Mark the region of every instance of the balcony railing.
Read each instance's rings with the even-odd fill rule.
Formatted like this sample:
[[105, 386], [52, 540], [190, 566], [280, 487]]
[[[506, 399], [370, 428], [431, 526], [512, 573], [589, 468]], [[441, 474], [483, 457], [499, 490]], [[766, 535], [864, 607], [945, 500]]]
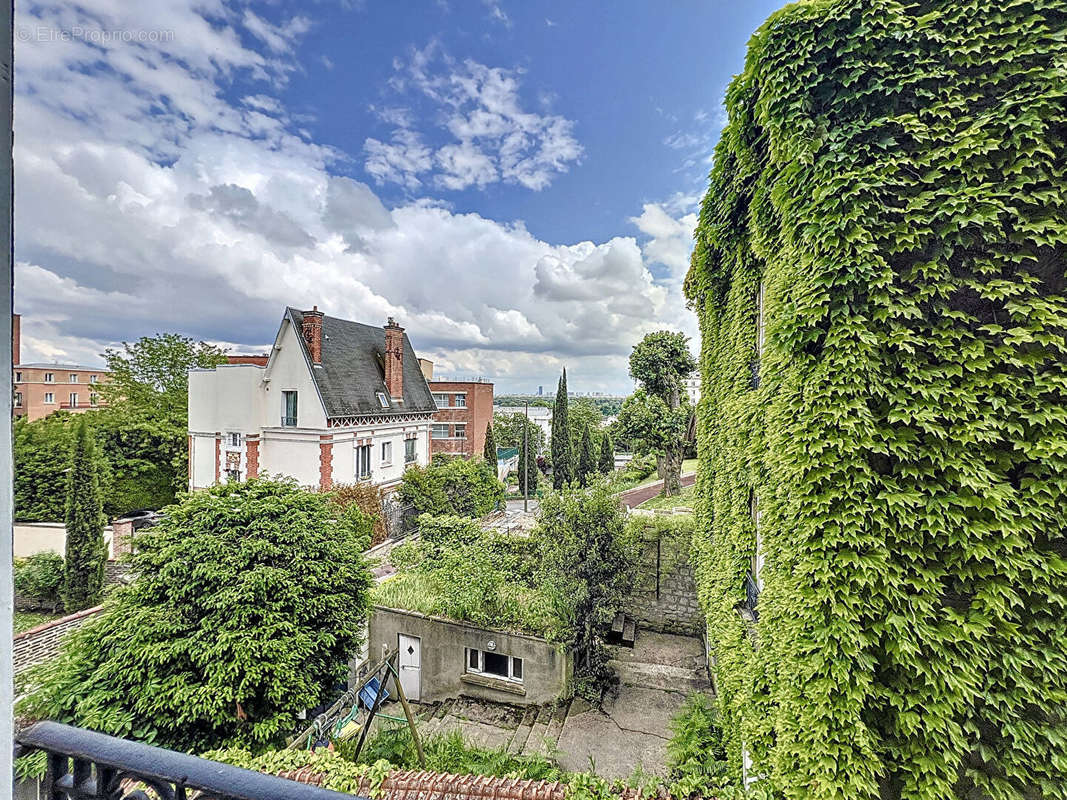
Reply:
[[297, 427], [297, 416], [284, 416], [284, 414], [281, 418], [281, 427]]
[[17, 756], [38, 749], [49, 754], [43, 796], [56, 800], [128, 800], [153, 797], [163, 800], [183, 800], [194, 797], [204, 800], [353, 800], [353, 796], [148, 745], [129, 741], [54, 722], [40, 722], [17, 735]]

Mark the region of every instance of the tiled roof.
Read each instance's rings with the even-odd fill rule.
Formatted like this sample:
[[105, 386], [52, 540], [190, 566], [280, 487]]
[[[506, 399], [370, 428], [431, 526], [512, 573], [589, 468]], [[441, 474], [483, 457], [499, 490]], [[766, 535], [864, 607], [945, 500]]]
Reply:
[[[322, 325], [321, 367], [311, 370], [325, 406], [327, 417], [331, 418], [372, 414], [376, 415], [396, 413], [433, 412], [437, 410], [417, 357], [405, 333], [403, 337], [403, 405], [394, 404], [391, 399], [389, 408], [382, 408], [376, 396], [378, 392], [388, 393], [384, 380], [385, 329], [324, 315]], [[303, 312], [289, 307], [287, 312], [305, 351], [310, 359], [302, 334]]]
[[[560, 782], [456, 774], [411, 770], [393, 770], [385, 777], [376, 796], [381, 800], [565, 800], [568, 788]], [[278, 776], [313, 786], [322, 786], [325, 776], [310, 766], [301, 769], [280, 772]], [[641, 800], [640, 790], [626, 787], [617, 794], [618, 800]], [[362, 797], [370, 797], [373, 789], [369, 780], [364, 778], [354, 793]], [[661, 789], [657, 800], [671, 800]]]

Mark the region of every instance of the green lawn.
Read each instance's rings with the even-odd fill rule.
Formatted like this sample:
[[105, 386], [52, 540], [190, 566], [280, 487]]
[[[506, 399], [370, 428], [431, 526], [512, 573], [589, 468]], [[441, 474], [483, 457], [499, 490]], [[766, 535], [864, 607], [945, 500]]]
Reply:
[[660, 509], [670, 509], [684, 506], [692, 509], [695, 502], [695, 486], [683, 487], [680, 494], [669, 497], [659, 496], [654, 497], [637, 506], [638, 508], [651, 510]]
[[57, 619], [62, 615], [43, 612], [32, 612], [16, 611], [14, 614], [14, 633], [18, 633], [27, 630], [54, 619]]
[[[696, 471], [698, 460], [695, 458], [683, 460], [681, 474], [685, 474]], [[636, 484], [633, 488], [650, 485], [659, 481], [660, 479], [656, 473], [653, 474], [640, 483]]]

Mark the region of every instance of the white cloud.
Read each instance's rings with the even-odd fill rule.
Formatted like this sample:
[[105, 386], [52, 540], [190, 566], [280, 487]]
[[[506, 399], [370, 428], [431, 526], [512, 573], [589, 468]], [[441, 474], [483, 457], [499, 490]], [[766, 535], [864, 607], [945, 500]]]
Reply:
[[662, 204], [645, 203], [640, 216], [633, 217], [629, 220], [644, 234], [652, 238], [643, 245], [642, 252], [648, 261], [662, 264], [667, 267], [676, 278], [683, 278], [688, 269], [694, 231], [697, 223], [697, 214], [689, 213], [679, 218], [672, 217]]
[[[429, 117], [434, 120], [438, 130], [448, 133], [454, 140], [432, 150], [425, 142], [427, 136], [417, 131], [413, 108], [390, 106], [377, 110], [380, 119], [394, 127], [390, 144], [371, 137], [364, 143], [365, 167], [378, 183], [394, 182], [413, 190], [432, 172], [435, 185], [455, 191], [502, 181], [538, 191], [549, 186], [555, 176], [569, 170], [581, 157], [583, 150], [574, 135], [574, 123], [559, 115], [535, 113], [524, 109], [520, 96], [519, 73], [501, 68], [491, 68], [471, 60], [456, 64], [435, 41], [420, 50], [414, 50], [407, 62], [397, 61], [390, 85], [400, 96], [410, 96], [412, 102], [430, 103]], [[547, 95], [541, 93], [538, 100], [544, 105]]]
[[[97, 52], [94, 68], [81, 48], [34, 43], [20, 46], [16, 124], [17, 232], [16, 308], [23, 314], [25, 360], [69, 360], [97, 363], [104, 346], [160, 331], [173, 331], [255, 352], [272, 339], [283, 305], [318, 306], [332, 314], [374, 323], [395, 315], [406, 326], [419, 353], [434, 359], [446, 373], [491, 375], [501, 390], [547, 384], [564, 364], [582, 390], [628, 389], [625, 361], [631, 346], [649, 329], [693, 327], [674, 277], [655, 280], [646, 265], [689, 224], [664, 204], [665, 220], [647, 207], [634, 222], [650, 240], [642, 250], [632, 237], [560, 245], [535, 237], [519, 222], [501, 222], [457, 211], [438, 200], [421, 197], [389, 210], [368, 185], [336, 173], [342, 155], [290, 133], [293, 123], [270, 89], [291, 67], [270, 55], [242, 48], [232, 26], [244, 24], [239, 14], [214, 5], [209, 26], [201, 15], [160, 7], [161, 18], [179, 34], [155, 53]], [[367, 148], [382, 174], [416, 187], [430, 174], [476, 185], [495, 171], [531, 179], [556, 158], [567, 164], [567, 146], [546, 143], [552, 119], [525, 114], [518, 105], [516, 75], [460, 64], [457, 78], [428, 86], [455, 115], [449, 122], [470, 135], [435, 151], [415, 137], [400, 136]], [[256, 83], [233, 108], [224, 100], [221, 87], [242, 76]], [[20, 10], [19, 23], [37, 24], [58, 9]], [[476, 145], [489, 138], [499, 143], [496, 153]], [[67, 24], [77, 24], [76, 12], [66, 8]], [[158, 93], [162, 81], [174, 94]]]

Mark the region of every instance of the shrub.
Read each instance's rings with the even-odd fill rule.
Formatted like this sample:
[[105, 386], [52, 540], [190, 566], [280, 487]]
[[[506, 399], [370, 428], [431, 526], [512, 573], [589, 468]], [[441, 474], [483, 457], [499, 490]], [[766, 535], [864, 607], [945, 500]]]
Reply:
[[672, 735], [667, 746], [667, 764], [671, 781], [669, 789], [671, 795], [678, 798], [699, 797], [713, 797], [724, 783], [727, 771], [726, 756], [718, 713], [711, 697], [702, 693], [691, 693], [686, 699], [682, 708], [671, 720]]
[[23, 559], [16, 559], [14, 573], [14, 587], [17, 593], [33, 600], [42, 606], [49, 607], [54, 611], [59, 605], [64, 573], [63, 557], [51, 552], [40, 552]]
[[[365, 482], [364, 483], [336, 485], [329, 495], [332, 503], [338, 510], [341, 520], [358, 536], [369, 534], [368, 547], [384, 541], [388, 534], [383, 512], [383, 499], [381, 487]], [[366, 530], [369, 523], [370, 531]]]
[[502, 483], [478, 462], [461, 458], [437, 458], [427, 467], [414, 466], [405, 471], [403, 481], [397, 491], [401, 500], [412, 505], [418, 514], [449, 515], [477, 518], [496, 510], [504, 501], [505, 489]]
[[291, 729], [297, 713], [330, 697], [334, 686], [347, 675], [347, 661], [357, 651], [364, 631], [371, 578], [358, 544], [344, 527], [336, 523], [327, 498], [285, 481], [255, 480], [229, 483], [183, 497], [155, 527], [141, 532], [131, 562], [134, 582], [108, 595], [103, 613], [65, 638], [59, 657], [31, 672], [29, 683], [36, 688], [19, 706], [19, 712], [182, 750], [237, 745], [258, 749], [278, 742]]
[[102, 596], [108, 551], [103, 535], [105, 521], [98, 476], [99, 462], [94, 437], [83, 415], [77, 426], [69, 467], [65, 518], [66, 538], [62, 595], [64, 607], [71, 613], [95, 605]]

